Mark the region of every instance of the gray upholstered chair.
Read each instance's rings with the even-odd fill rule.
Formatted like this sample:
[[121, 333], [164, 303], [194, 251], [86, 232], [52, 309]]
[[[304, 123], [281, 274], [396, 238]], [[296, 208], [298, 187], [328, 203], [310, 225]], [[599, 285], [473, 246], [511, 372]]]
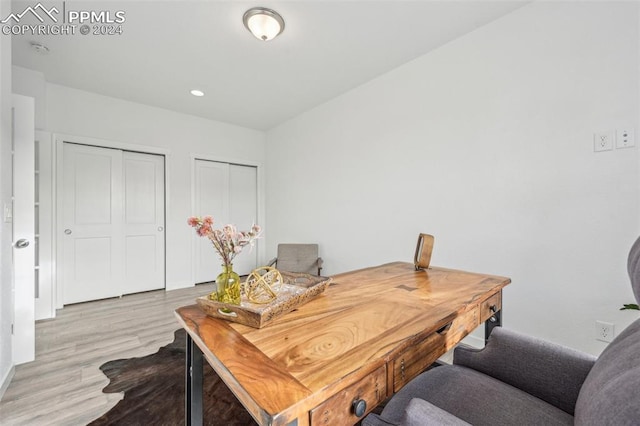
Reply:
[[275, 264], [277, 268], [284, 271], [314, 274], [320, 275], [323, 263], [323, 259], [319, 257], [318, 244], [278, 244], [277, 257], [272, 259], [267, 266], [272, 266]]
[[[364, 426], [408, 425], [567, 425], [640, 425], [640, 318], [615, 338], [597, 359], [589, 355], [500, 328], [494, 329], [485, 348], [480, 350], [461, 347], [455, 348], [453, 365], [436, 367], [415, 378], [391, 399], [380, 415], [371, 414], [362, 421]], [[628, 257], [628, 270], [636, 300], [640, 301], [640, 237], [634, 244]]]

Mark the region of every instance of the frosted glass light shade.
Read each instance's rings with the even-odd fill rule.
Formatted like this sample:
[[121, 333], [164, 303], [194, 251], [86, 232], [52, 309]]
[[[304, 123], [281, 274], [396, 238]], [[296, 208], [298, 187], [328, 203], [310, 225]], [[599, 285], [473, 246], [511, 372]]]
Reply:
[[264, 41], [272, 40], [284, 30], [284, 21], [280, 15], [271, 9], [257, 7], [248, 10], [244, 15], [243, 20], [245, 27], [257, 38]]

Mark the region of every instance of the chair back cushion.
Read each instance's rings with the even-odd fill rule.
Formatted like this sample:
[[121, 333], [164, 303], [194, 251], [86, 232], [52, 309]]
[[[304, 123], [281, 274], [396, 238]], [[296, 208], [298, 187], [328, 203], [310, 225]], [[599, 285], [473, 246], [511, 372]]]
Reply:
[[317, 264], [318, 258], [318, 244], [278, 244], [277, 264], [277, 268], [284, 271], [307, 273], [315, 275], [318, 273], [318, 268]]
[[[580, 391], [575, 410], [575, 425], [633, 425], [640, 424], [640, 318], [623, 331], [602, 353], [588, 375]], [[640, 303], [640, 238], [638, 238], [631, 248], [628, 259], [628, 272], [636, 300]]]
[[628, 327], [606, 348], [598, 359], [588, 375], [581, 389], [576, 403], [575, 414], [575, 425], [635, 425], [640, 424], [640, 318]]

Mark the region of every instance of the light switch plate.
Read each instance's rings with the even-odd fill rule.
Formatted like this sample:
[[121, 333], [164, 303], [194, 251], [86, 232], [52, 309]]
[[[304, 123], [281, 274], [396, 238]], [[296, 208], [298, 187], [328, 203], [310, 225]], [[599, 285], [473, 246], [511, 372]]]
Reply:
[[3, 218], [5, 223], [11, 223], [12, 221], [12, 206], [6, 203], [4, 203], [3, 210]]

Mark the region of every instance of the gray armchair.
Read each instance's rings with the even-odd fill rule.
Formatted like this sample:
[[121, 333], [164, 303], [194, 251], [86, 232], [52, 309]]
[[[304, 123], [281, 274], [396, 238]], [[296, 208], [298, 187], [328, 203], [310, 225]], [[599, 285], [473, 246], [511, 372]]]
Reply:
[[318, 244], [278, 244], [277, 257], [269, 261], [268, 266], [276, 265], [277, 268], [285, 271], [320, 275], [323, 263], [323, 259], [319, 257]]
[[[485, 348], [480, 350], [461, 347], [455, 348], [453, 365], [434, 368], [417, 377], [398, 392], [389, 402], [380, 415], [371, 414], [364, 419], [363, 426], [405, 425], [559, 425], [640, 425], [640, 318], [614, 339], [598, 358], [557, 345], [500, 328], [494, 329]], [[634, 244], [628, 257], [628, 269], [635, 297], [640, 302], [640, 237]]]

